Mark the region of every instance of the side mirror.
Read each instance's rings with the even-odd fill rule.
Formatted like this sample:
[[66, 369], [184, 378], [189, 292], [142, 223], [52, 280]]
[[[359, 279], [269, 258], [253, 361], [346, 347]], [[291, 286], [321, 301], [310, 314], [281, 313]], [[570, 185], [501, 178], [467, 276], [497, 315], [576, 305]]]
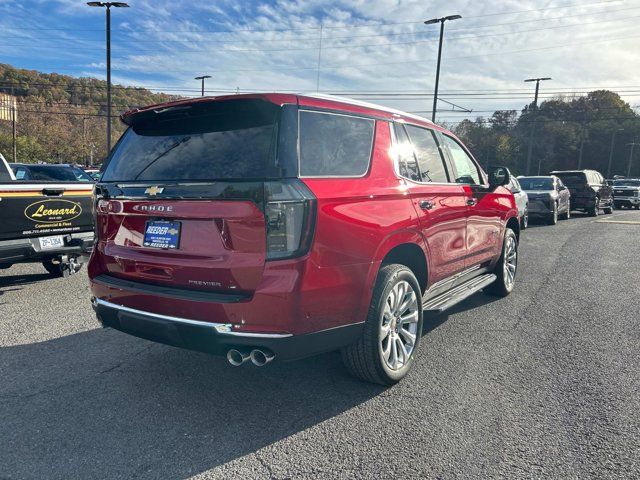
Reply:
[[490, 170], [489, 175], [489, 185], [490, 189], [494, 189], [500, 186], [506, 185], [510, 182], [511, 176], [508, 168], [504, 167], [495, 167]]

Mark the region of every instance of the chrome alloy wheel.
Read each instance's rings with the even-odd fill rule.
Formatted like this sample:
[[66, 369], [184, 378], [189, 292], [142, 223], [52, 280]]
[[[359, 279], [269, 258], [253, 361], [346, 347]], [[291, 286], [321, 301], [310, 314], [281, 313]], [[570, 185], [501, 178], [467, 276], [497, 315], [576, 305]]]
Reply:
[[418, 300], [415, 292], [408, 282], [403, 280], [394, 285], [386, 298], [379, 334], [380, 348], [383, 360], [388, 368], [395, 371], [406, 365], [414, 349], [416, 341], [418, 324]]
[[505, 287], [510, 291], [514, 285], [517, 266], [517, 246], [515, 238], [509, 237], [506, 240], [504, 255], [504, 263], [503, 267], [504, 271], [504, 277]]

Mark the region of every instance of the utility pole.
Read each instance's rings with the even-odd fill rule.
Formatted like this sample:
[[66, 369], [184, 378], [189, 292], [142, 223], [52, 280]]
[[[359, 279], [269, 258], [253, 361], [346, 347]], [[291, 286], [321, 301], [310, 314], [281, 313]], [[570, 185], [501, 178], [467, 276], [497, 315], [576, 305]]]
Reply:
[[611, 173], [612, 165], [614, 150], [615, 138], [617, 133], [621, 131], [623, 131], [623, 129], [614, 129], [612, 133], [611, 139], [610, 152], [608, 163], [607, 174], [607, 179], [611, 179]]
[[89, 167], [90, 165], [88, 161], [87, 147], [86, 132], [87, 134], [86, 127], [86, 121], [88, 120], [87, 116], [82, 118], [83, 130], [83, 154], [85, 167]]
[[317, 74], [316, 91], [318, 94], [319, 90], [320, 82], [321, 60], [322, 47], [323, 33], [323, 25], [321, 22], [320, 26], [319, 37], [319, 47], [318, 51], [317, 68]]
[[204, 75], [200, 76], [194, 77], [194, 79], [199, 80], [201, 80], [201, 96], [204, 97], [205, 95], [205, 79], [212, 78], [212, 76], [208, 75]]
[[535, 93], [534, 99], [533, 106], [532, 124], [530, 132], [529, 142], [525, 173], [526, 171], [526, 176], [530, 174], [532, 152], [534, 135], [535, 134], [537, 117], [536, 113], [537, 113], [539, 90], [539, 86], [541, 81], [553, 80], [549, 77], [541, 77], [539, 78], [533, 78], [524, 80], [524, 82], [536, 82]]
[[634, 142], [626, 144], [629, 146], [631, 146], [628, 164], [627, 173], [626, 177], [630, 177], [631, 173], [631, 169], [634, 151], [634, 147], [637, 145], [640, 145], [640, 143], [636, 143], [634, 138]]
[[16, 163], [17, 161], [17, 127], [17, 106], [15, 102], [11, 107], [12, 117], [12, 128], [13, 158], [13, 162]]
[[106, 10], [106, 52], [107, 74], [107, 143], [107, 157], [111, 150], [111, 118], [112, 114], [111, 95], [111, 20], [110, 11], [111, 7], [120, 8], [126, 8], [130, 6], [126, 3], [122, 2], [101, 2], [96, 1], [92, 2], [87, 2], [87, 5], [93, 7], [104, 7]]
[[444, 25], [446, 21], [461, 19], [462, 15], [451, 15], [446, 17], [430, 19], [424, 22], [425, 25], [440, 23], [439, 47], [438, 52], [436, 74], [434, 96], [432, 114], [432, 122], [435, 123], [436, 118], [438, 97], [439, 81], [443, 43], [444, 33]]
[[578, 167], [578, 169], [581, 169], [582, 165], [583, 154], [583, 150], [585, 137], [586, 125], [585, 127], [585, 123], [584, 119], [581, 125], [581, 140], [579, 152]]

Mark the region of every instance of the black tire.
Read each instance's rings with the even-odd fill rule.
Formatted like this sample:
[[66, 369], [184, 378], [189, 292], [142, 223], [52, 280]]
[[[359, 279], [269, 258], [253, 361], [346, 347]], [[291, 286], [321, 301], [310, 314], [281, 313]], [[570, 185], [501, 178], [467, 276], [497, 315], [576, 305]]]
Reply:
[[554, 203], [553, 208], [548, 218], [547, 219], [547, 223], [550, 225], [556, 225], [558, 221], [558, 207], [557, 203]]
[[566, 212], [562, 215], [562, 219], [565, 220], [566, 220], [570, 219], [571, 215], [571, 211], [570, 202], [567, 206], [567, 208]]
[[[497, 276], [497, 280], [485, 289], [487, 292], [497, 296], [504, 297], [508, 295], [513, 291], [515, 284], [515, 278], [517, 274], [517, 264], [518, 242], [517, 237], [511, 228], [506, 228], [503, 242], [501, 255], [494, 269], [493, 273]], [[514, 242], [515, 254], [515, 265], [514, 278], [511, 283], [507, 281], [507, 277], [505, 273], [505, 263], [507, 247], [510, 239]]]
[[529, 221], [528, 210], [525, 210], [521, 220], [521, 230], [527, 229], [528, 227]]
[[[412, 367], [421, 337], [423, 320], [422, 313], [422, 294], [417, 280], [412, 271], [403, 265], [398, 264], [384, 265], [378, 274], [363, 332], [359, 340], [353, 344], [343, 348], [341, 352], [343, 361], [348, 371], [353, 375], [365, 381], [385, 385], [392, 385], [404, 378]], [[382, 325], [385, 303], [395, 285], [405, 280], [411, 287], [417, 298], [417, 310], [418, 314], [417, 329], [414, 345], [408, 360], [397, 370], [393, 370], [388, 367], [382, 356], [382, 349], [379, 337]]]
[[603, 209], [604, 213], [608, 215], [611, 214], [613, 214], [613, 207], [611, 204], [610, 206]]
[[640, 204], [637, 204], [633, 207], [637, 210], [640, 210]]
[[599, 214], [599, 200], [600, 199], [596, 198], [593, 205], [592, 206], [589, 210], [589, 215], [592, 216], [598, 216]]

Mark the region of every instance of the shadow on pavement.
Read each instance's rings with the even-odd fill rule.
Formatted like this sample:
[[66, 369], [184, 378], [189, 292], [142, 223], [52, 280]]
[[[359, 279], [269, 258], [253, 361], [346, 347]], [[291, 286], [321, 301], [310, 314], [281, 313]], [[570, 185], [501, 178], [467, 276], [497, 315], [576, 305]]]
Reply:
[[[337, 352], [289, 363], [274, 363], [263, 369], [247, 365], [236, 368], [229, 366], [224, 359], [152, 343], [109, 329], [97, 329], [40, 343], [0, 348], [0, 451], [4, 452], [0, 467], [0, 478], [148, 478], [183, 479], [251, 453], [280, 440], [303, 431], [364, 403], [385, 391], [384, 387], [364, 383], [349, 377]], [[479, 295], [464, 302], [446, 314], [424, 319], [426, 334], [445, 322], [450, 314], [492, 301], [494, 297]], [[330, 445], [332, 439], [329, 433], [325, 442]]]
[[276, 363], [261, 369], [248, 365], [236, 368], [227, 365], [223, 359], [155, 344], [106, 329], [85, 332], [41, 343], [0, 348], [0, 451], [4, 452], [0, 464], [0, 478], [150, 478], [183, 479], [250, 453], [322, 422], [364, 402], [384, 391], [383, 387], [363, 383], [349, 377], [336, 352], [292, 363]]

